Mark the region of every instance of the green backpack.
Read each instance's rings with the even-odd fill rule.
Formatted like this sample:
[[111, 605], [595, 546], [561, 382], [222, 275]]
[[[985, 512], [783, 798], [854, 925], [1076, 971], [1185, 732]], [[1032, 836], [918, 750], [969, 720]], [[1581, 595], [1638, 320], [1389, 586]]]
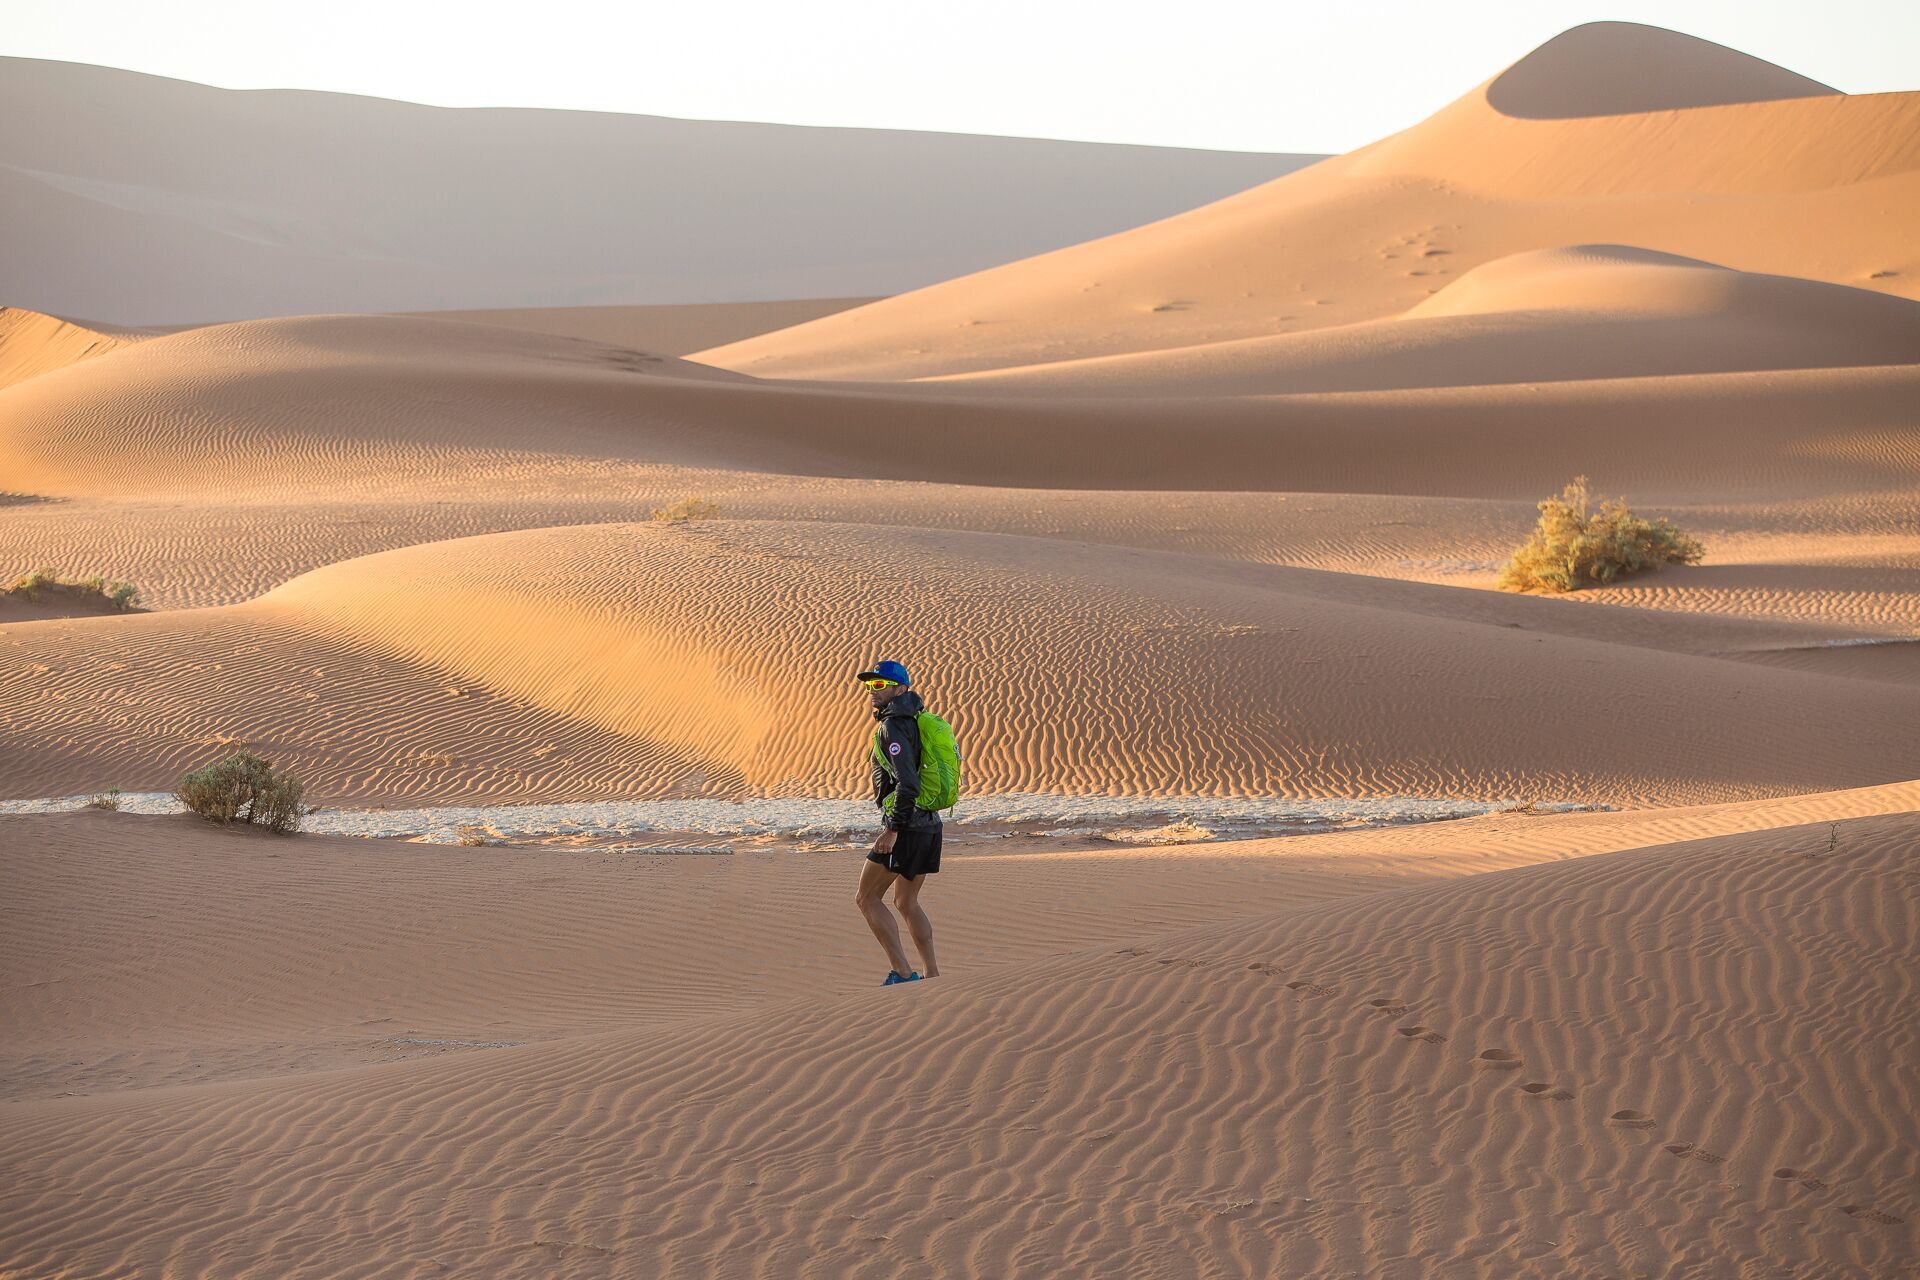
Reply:
[[[919, 764], [921, 788], [915, 802], [917, 808], [930, 810], [950, 810], [958, 799], [961, 776], [961, 761], [954, 732], [946, 720], [930, 712], [922, 711], [915, 715], [920, 733], [921, 747]], [[882, 727], [875, 727], [872, 744], [874, 757], [890, 776], [897, 776], [896, 770], [881, 746]], [[885, 799], [883, 808], [891, 814], [894, 796], [891, 792]]]

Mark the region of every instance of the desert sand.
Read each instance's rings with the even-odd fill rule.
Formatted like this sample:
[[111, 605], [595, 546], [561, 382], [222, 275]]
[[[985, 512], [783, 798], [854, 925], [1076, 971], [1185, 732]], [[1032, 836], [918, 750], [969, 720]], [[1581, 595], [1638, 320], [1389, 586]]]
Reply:
[[[925, 898], [940, 936], [941, 978], [896, 992], [850, 902], [860, 843], [780, 829], [695, 857], [561, 834], [481, 847], [218, 828], [189, 817], [87, 811], [0, 814], [0, 1273], [29, 1275], [1898, 1276], [1920, 1259], [1920, 1081], [1913, 1070], [1920, 756], [1920, 93], [1851, 96], [1738, 52], [1654, 28], [1602, 23], [1569, 31], [1404, 133], [1162, 221], [871, 302], [860, 279], [814, 282], [812, 303], [554, 308], [529, 295], [492, 311], [275, 315], [179, 329], [125, 328], [13, 306], [0, 326], [0, 568], [133, 580], [149, 613], [0, 619], [0, 801], [168, 789], [183, 771], [246, 744], [296, 772], [326, 808], [859, 798], [867, 712], [851, 672], [899, 656], [961, 735], [971, 797], [1019, 798], [1039, 818], [1007, 831], [960, 819]], [[1706, 560], [1559, 598], [1497, 591], [1496, 574], [1546, 498], [1578, 473], [1703, 539]], [[1067, 816], [1087, 797], [1181, 805], [1472, 802], [1484, 817], [1255, 840], [1173, 822], [1147, 842]], [[693, 495], [718, 514], [670, 522], [655, 511]]]
[[877, 300], [873, 298], [818, 298], [762, 302], [698, 303], [674, 305], [480, 309], [411, 313], [420, 318], [465, 321], [591, 341], [612, 346], [678, 356], [784, 328]]

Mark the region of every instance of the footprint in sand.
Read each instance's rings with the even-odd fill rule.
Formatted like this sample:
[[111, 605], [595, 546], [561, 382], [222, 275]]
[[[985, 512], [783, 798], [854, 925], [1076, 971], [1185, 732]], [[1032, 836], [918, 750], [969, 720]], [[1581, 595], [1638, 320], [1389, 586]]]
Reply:
[[1563, 1088], [1556, 1088], [1548, 1082], [1531, 1082], [1522, 1086], [1522, 1091], [1530, 1096], [1553, 1101], [1562, 1101], [1571, 1100], [1574, 1096], [1573, 1091]]
[[1250, 963], [1246, 966], [1249, 971], [1271, 975], [1278, 975], [1282, 970], [1279, 966], [1271, 965], [1265, 962], [1256, 961]]
[[1392, 1016], [1403, 1016], [1408, 1010], [1410, 1006], [1388, 999], [1383, 998], [1368, 1001], [1370, 1007]]
[[1424, 1043], [1433, 1044], [1445, 1043], [1447, 1037], [1424, 1026], [1416, 1025], [1397, 1028], [1397, 1033], [1404, 1037]]
[[1117, 950], [1114, 954], [1133, 957], [1144, 957], [1152, 954], [1149, 949], [1138, 947], [1125, 947]]
[[1608, 1121], [1622, 1128], [1637, 1129], [1647, 1129], [1653, 1127], [1655, 1121], [1651, 1115], [1637, 1110], [1624, 1109], [1613, 1112]]
[[1335, 989], [1326, 987], [1304, 980], [1294, 980], [1286, 984], [1288, 990], [1295, 991], [1313, 997], [1320, 997], [1335, 993]]
[[1475, 1060], [1476, 1065], [1482, 1069], [1497, 1070], [1515, 1069], [1522, 1065], [1520, 1054], [1504, 1049], [1495, 1048], [1483, 1050]]
[[1876, 1210], [1870, 1206], [1854, 1204], [1842, 1206], [1842, 1212], [1853, 1218], [1882, 1225], [1897, 1225], [1905, 1222], [1902, 1218]]
[[1679, 1142], [1665, 1145], [1664, 1150], [1678, 1158], [1693, 1160], [1710, 1165], [1717, 1165], [1724, 1162], [1725, 1157], [1698, 1147], [1691, 1143]]
[[1772, 1175], [1776, 1180], [1793, 1181], [1810, 1190], [1823, 1191], [1828, 1190], [1828, 1184], [1810, 1172], [1784, 1167], [1775, 1170]]

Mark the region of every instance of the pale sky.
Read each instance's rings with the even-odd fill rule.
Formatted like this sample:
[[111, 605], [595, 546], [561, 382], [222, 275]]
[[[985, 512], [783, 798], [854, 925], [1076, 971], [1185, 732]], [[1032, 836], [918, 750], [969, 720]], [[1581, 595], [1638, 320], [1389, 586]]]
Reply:
[[1602, 19], [1648, 22], [1728, 45], [1853, 93], [1920, 89], [1920, 4], [1910, 0], [1467, 0], [1453, 4], [1391, 0], [1226, 3], [1221, 0], [956, 0], [946, 6], [902, 0], [698, 0], [505, 4], [484, 0], [0, 0], [0, 54], [103, 64], [229, 87], [326, 89], [441, 105], [572, 108], [715, 119], [930, 130], [1264, 151], [1342, 152], [1409, 125], [1567, 27]]

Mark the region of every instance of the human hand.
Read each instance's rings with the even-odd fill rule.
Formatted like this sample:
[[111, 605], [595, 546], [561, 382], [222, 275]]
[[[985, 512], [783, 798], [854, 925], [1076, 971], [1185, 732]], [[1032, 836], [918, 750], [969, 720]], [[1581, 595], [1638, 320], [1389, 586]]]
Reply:
[[874, 844], [873, 851], [884, 855], [891, 853], [895, 845], [898, 833], [892, 827], [883, 831]]

